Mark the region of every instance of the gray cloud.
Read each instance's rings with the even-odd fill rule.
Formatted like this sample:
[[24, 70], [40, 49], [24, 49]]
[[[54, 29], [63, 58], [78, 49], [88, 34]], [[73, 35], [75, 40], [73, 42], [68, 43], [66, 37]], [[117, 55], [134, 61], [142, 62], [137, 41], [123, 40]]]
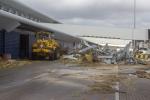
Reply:
[[[133, 19], [133, 1], [135, 0], [19, 0], [19, 1], [24, 3], [41, 12], [55, 19], [64, 22], [62, 23], [76, 24], [93, 25], [100, 26], [102, 25], [108, 27], [128, 27], [126, 28], [132, 27]], [[150, 17], [149, 19], [150, 13], [150, 1], [148, 0], [137, 0], [137, 27], [141, 28], [145, 28], [150, 27]]]

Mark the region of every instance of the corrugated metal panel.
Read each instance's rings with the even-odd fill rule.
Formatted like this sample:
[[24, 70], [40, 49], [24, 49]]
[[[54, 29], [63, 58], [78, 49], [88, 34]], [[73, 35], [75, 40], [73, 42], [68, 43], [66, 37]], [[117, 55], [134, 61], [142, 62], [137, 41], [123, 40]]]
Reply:
[[6, 33], [5, 42], [5, 53], [10, 53], [13, 59], [14, 58], [19, 58], [19, 33], [15, 32], [8, 32], [10, 33]]
[[34, 34], [30, 34], [29, 37], [29, 56], [31, 59], [32, 55], [32, 45], [35, 41], [36, 39]]
[[2, 54], [3, 50], [3, 37], [1, 36], [3, 36], [1, 31], [0, 34], [0, 54]]
[[[13, 31], [14, 32], [7, 32], [5, 35], [5, 53], [11, 54], [12, 58], [15, 59], [20, 58], [20, 35], [21, 33]], [[33, 56], [32, 55], [32, 45], [35, 40], [36, 39], [34, 34], [29, 34], [29, 57]], [[3, 35], [0, 31], [0, 54], [4, 53], [3, 52]]]

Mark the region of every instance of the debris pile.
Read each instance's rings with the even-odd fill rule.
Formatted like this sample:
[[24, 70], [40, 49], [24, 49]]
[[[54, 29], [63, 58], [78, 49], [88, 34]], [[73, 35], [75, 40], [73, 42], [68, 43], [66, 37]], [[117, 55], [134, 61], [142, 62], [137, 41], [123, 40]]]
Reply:
[[137, 77], [141, 78], [150, 79], [150, 73], [147, 72], [143, 70], [138, 70], [140, 71], [136, 71], [136, 73]]
[[148, 61], [150, 61], [150, 51], [149, 53], [136, 48], [132, 46], [132, 42], [129, 42], [124, 48], [118, 47], [112, 47], [107, 44], [104, 46], [93, 44], [83, 40], [80, 45], [80, 49], [79, 47], [78, 50], [73, 51], [69, 53], [68, 54], [63, 56], [64, 59], [73, 60], [79, 62], [88, 62], [90, 63], [95, 62], [99, 62], [107, 64], [118, 64], [124, 62], [122, 63], [129, 64], [147, 64]]
[[63, 58], [63, 59], [74, 60], [78, 62], [88, 62], [90, 63], [95, 62], [99, 62], [107, 64], [117, 64], [118, 62], [126, 60], [126, 63], [128, 60], [128, 63], [132, 63], [133, 61], [133, 56], [131, 52], [130, 51], [130, 47], [131, 43], [128, 44], [125, 48], [121, 48], [121, 49], [117, 51], [117, 48], [112, 48], [107, 45], [109, 44], [107, 44], [104, 46], [97, 45], [89, 43], [85, 41], [84, 40], [81, 44], [80, 49], [79, 49], [75, 51], [70, 52], [68, 55], [64, 55]]
[[25, 65], [28, 64], [32, 63], [30, 62], [32, 61], [23, 61], [9, 60], [0, 60], [0, 69], [12, 68]]

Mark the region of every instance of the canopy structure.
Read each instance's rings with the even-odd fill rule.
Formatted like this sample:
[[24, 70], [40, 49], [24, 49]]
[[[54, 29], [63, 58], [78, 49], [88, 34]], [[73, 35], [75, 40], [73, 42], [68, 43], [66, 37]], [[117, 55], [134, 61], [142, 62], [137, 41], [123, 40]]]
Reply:
[[38, 28], [36, 29], [43, 31], [41, 30], [53, 32], [56, 38], [59, 39], [66, 41], [79, 41], [79, 38], [73, 36], [68, 34], [66, 34], [60, 31], [54, 29], [48, 26], [46, 26], [39, 22], [33, 21], [29, 19], [27, 19], [23, 17], [18, 16], [14, 14], [12, 14], [8, 12], [1, 10], [0, 11], [0, 17], [1, 17], [0, 21], [1, 25], [0, 23], [0, 29], [4, 29], [8, 31], [8, 32], [13, 30], [21, 25], [25, 25], [29, 27], [30, 28]]
[[28, 19], [30, 19], [34, 20], [38, 22], [55, 23], [61, 23], [57, 21], [52, 18], [49, 17], [39, 12], [24, 4], [20, 2], [18, 1], [20, 0], [0, 0], [0, 8], [4, 10], [20, 16], [25, 17]]

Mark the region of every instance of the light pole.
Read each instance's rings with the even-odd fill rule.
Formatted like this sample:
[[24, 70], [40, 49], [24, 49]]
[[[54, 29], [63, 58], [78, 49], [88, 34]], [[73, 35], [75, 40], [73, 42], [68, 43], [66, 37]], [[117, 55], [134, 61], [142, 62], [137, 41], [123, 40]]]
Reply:
[[132, 34], [133, 46], [135, 49], [135, 42], [134, 35], [136, 27], [136, 0], [134, 0], [134, 4], [133, 13], [134, 14], [133, 17], [133, 30]]
[[134, 0], [134, 30], [136, 27], [136, 0]]

